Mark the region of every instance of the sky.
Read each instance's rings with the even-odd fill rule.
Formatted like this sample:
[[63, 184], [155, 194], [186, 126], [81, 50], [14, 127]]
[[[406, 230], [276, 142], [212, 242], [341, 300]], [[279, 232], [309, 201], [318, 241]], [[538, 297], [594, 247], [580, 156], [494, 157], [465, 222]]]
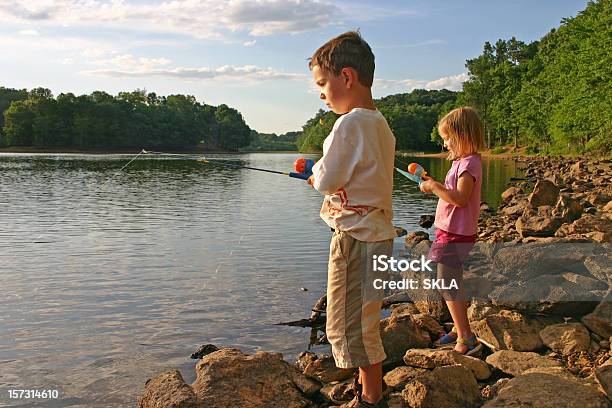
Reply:
[[324, 104], [320, 101], [306, 61], [318, 47], [336, 35], [357, 28], [372, 47], [376, 61], [374, 97], [406, 92], [416, 88], [460, 90], [467, 76], [464, 60], [480, 55], [484, 42], [513, 37], [527, 42], [539, 39], [564, 18], [574, 16], [586, 7], [586, 0], [472, 0], [380, 0], [376, 1], [272, 0], [0, 0], [0, 86], [15, 88], [46, 87], [54, 93], [72, 92], [78, 95], [100, 90], [112, 94], [141, 88], [159, 95], [182, 94], [193, 95], [201, 102], [213, 105], [226, 104], [239, 110], [250, 127], [260, 132], [279, 134], [300, 129]]

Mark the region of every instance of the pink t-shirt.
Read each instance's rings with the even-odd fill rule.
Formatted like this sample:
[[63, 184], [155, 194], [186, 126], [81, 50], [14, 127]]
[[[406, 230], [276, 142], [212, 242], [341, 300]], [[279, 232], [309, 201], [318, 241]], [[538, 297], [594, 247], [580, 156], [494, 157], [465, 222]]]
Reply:
[[457, 183], [459, 178], [464, 172], [468, 172], [474, 179], [474, 185], [471, 196], [465, 207], [458, 207], [443, 200], [439, 199], [436, 210], [435, 221], [436, 228], [455, 234], [472, 236], [477, 233], [480, 204], [482, 180], [482, 166], [480, 154], [476, 153], [466, 157], [459, 159], [453, 161], [452, 165], [445, 178], [444, 185], [446, 189], [457, 189]]

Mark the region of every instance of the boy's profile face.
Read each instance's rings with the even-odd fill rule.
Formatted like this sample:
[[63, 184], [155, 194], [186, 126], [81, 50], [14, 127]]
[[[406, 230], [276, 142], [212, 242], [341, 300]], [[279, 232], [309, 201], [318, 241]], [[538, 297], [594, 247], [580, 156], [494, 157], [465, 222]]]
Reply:
[[312, 68], [312, 72], [315, 83], [319, 89], [320, 97], [325, 103], [334, 113], [339, 114], [347, 113], [350, 99], [349, 95], [350, 83], [349, 85], [350, 80], [341, 71], [340, 75], [336, 76], [331, 72], [325, 69], [323, 69], [318, 65], [314, 65]]

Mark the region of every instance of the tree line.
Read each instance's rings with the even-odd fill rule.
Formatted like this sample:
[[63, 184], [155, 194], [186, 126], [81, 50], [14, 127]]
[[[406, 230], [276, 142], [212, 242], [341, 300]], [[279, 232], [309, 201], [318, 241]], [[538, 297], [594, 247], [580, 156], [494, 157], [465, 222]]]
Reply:
[[[481, 56], [466, 61], [470, 79], [463, 84], [463, 90], [459, 93], [456, 106], [470, 105], [478, 109], [485, 125], [486, 144], [492, 148], [511, 145], [527, 147], [529, 152], [550, 154], [594, 152], [598, 154], [609, 154], [612, 150], [612, 87], [612, 37], [610, 29], [612, 10], [612, 0], [589, 1], [586, 8], [575, 17], [563, 19], [559, 27], [552, 30], [539, 40], [529, 43], [522, 42], [513, 37], [508, 40], [499, 40], [494, 44], [485, 42]], [[432, 140], [439, 140], [436, 129], [432, 133]]]
[[0, 143], [5, 146], [27, 146], [43, 148], [60, 147], [83, 149], [118, 149], [133, 148], [191, 150], [201, 147], [210, 150], [234, 150], [250, 144], [251, 131], [238, 111], [225, 105], [213, 106], [198, 102], [193, 96], [181, 95], [160, 96], [141, 90], [122, 92], [115, 96], [98, 90], [88, 95], [75, 96], [71, 93], [61, 93], [55, 99], [49, 89], [37, 88], [28, 91], [0, 87], [0, 118]]

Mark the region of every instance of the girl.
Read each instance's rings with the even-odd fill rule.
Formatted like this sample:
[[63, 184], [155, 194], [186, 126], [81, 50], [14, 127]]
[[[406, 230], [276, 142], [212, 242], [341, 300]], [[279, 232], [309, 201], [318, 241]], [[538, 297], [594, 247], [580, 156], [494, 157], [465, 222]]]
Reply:
[[454, 278], [457, 289], [442, 290], [441, 293], [451, 314], [454, 324], [453, 330], [442, 335], [437, 343], [441, 345], [455, 344], [454, 350], [462, 354], [471, 355], [479, 353], [482, 347], [475, 335], [471, 332], [467, 315], [468, 300], [462, 283], [463, 265], [476, 240], [480, 203], [482, 176], [481, 155], [477, 152], [483, 148], [483, 125], [476, 111], [469, 107], [461, 107], [450, 112], [442, 118], [438, 126], [439, 133], [444, 141], [444, 146], [449, 152], [448, 159], [454, 161], [445, 178], [444, 185], [426, 176], [420, 186], [421, 192], [432, 193], [439, 197], [435, 218], [435, 238], [428, 257], [437, 263], [437, 279], [444, 279], [444, 285], [448, 288]]

